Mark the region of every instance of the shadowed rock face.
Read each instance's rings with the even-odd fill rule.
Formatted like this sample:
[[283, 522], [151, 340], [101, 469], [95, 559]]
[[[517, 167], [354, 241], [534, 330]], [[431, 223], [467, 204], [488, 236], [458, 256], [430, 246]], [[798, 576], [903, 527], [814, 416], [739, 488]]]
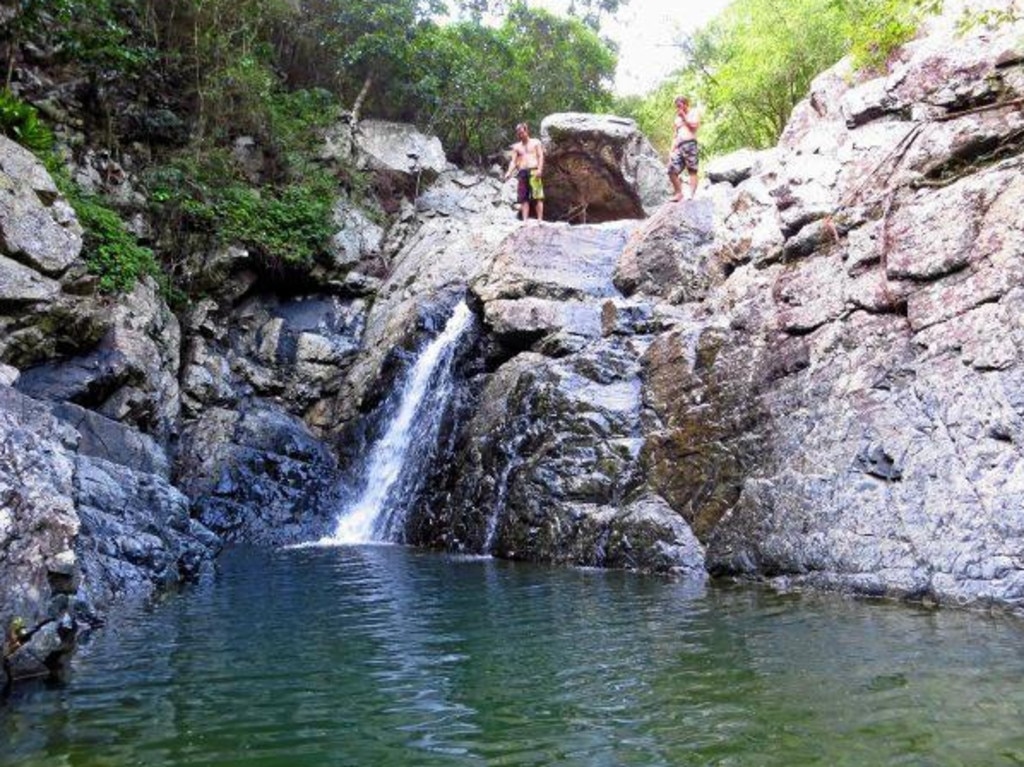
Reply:
[[132, 599], [145, 599], [183, 580], [198, 577], [220, 546], [215, 536], [189, 515], [189, 500], [169, 483], [166, 455], [153, 440], [128, 427], [71, 404], [47, 405], [4, 386], [0, 386], [0, 549], [5, 553], [0, 571], [0, 622], [5, 632], [4, 676], [14, 680], [60, 675], [81, 631], [101, 624], [114, 603]]

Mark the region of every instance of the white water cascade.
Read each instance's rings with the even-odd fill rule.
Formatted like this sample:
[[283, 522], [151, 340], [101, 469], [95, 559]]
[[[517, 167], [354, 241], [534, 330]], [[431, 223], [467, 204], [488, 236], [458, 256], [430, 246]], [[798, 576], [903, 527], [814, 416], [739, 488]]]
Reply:
[[381, 438], [371, 448], [363, 477], [364, 486], [355, 501], [345, 507], [338, 516], [334, 534], [319, 541], [322, 546], [391, 540], [394, 534], [401, 531], [404, 521], [404, 508], [395, 508], [389, 497], [398, 484], [411, 451], [415, 448], [429, 450], [436, 440], [444, 403], [448, 401], [451, 387], [451, 366], [458, 340], [471, 324], [472, 314], [464, 301], [458, 304], [442, 332], [426, 346], [409, 372], [401, 391], [399, 406]]

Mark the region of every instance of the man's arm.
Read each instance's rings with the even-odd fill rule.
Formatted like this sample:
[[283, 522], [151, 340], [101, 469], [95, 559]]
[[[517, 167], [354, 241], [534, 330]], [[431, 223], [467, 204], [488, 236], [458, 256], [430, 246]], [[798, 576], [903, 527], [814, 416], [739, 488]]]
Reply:
[[509, 164], [504, 177], [507, 180], [512, 176], [516, 166], [517, 153], [516, 152], [514, 146], [512, 148], [512, 153]]
[[696, 132], [700, 125], [700, 116], [696, 109], [688, 110], [686, 114], [683, 118], [683, 120], [691, 132]]
[[684, 123], [682, 118], [678, 114], [673, 118], [672, 141], [670, 150], [670, 154], [674, 153], [678, 148], [680, 144], [679, 129]]
[[545, 160], [543, 144], [539, 139], [535, 139], [536, 143], [535, 146], [537, 159], [536, 176], [542, 176], [543, 174], [544, 159]]

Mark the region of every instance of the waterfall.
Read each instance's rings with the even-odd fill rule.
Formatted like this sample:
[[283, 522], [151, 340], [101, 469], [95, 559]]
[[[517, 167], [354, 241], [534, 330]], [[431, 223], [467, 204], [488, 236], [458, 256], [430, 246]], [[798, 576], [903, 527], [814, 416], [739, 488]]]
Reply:
[[402, 532], [408, 507], [408, 484], [422, 478], [424, 472], [415, 459], [429, 455], [435, 447], [441, 420], [452, 389], [451, 367], [458, 341], [471, 323], [472, 314], [464, 301], [458, 304], [442, 332], [425, 347], [410, 370], [401, 390], [398, 408], [379, 439], [371, 449], [362, 478], [363, 487], [358, 497], [339, 513], [333, 535], [319, 541], [325, 545], [393, 540]]

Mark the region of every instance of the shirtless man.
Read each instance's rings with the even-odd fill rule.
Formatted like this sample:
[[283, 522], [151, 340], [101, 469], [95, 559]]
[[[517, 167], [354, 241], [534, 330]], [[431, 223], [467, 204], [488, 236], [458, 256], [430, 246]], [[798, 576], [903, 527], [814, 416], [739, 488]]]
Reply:
[[520, 207], [520, 217], [525, 223], [528, 219], [531, 201], [535, 204], [537, 221], [543, 221], [543, 204], [544, 196], [542, 179], [544, 160], [544, 149], [540, 140], [530, 137], [527, 123], [519, 123], [516, 127], [517, 142], [511, 145], [512, 156], [505, 177], [506, 181], [515, 173], [518, 179], [517, 192], [517, 202]]
[[700, 123], [696, 110], [691, 110], [687, 98], [678, 95], [675, 100], [676, 112], [673, 125], [673, 142], [669, 155], [668, 173], [674, 192], [671, 201], [676, 202], [684, 199], [680, 174], [684, 168], [688, 171], [690, 183], [690, 199], [695, 196], [697, 185], [698, 156], [697, 133]]

